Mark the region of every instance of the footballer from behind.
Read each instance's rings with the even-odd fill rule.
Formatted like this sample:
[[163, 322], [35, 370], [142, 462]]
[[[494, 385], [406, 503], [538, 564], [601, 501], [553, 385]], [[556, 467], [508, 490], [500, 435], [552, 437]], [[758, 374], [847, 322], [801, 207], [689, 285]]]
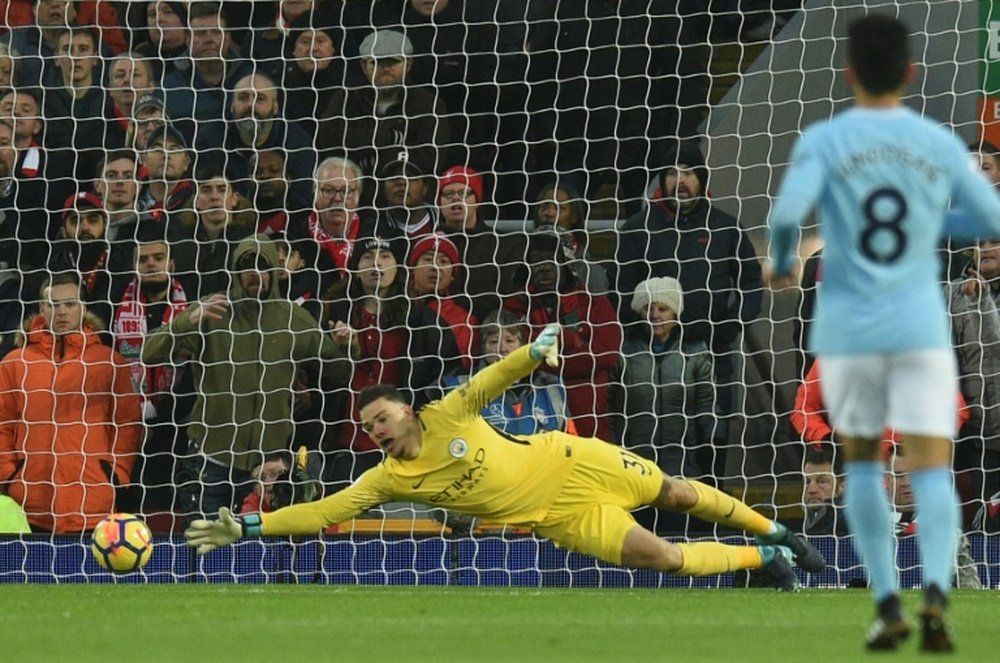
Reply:
[[824, 245], [822, 289], [810, 338], [811, 349], [823, 363], [823, 389], [828, 410], [846, 459], [845, 511], [855, 544], [863, 560], [876, 604], [876, 618], [865, 641], [869, 650], [895, 649], [912, 631], [901, 607], [890, 508], [884, 487], [885, 467], [880, 457], [883, 428], [896, 429], [912, 465], [910, 474], [920, 525], [917, 534], [923, 566], [922, 651], [948, 652], [954, 649], [945, 619], [960, 524], [959, 504], [951, 473], [958, 384], [955, 358], [939, 274], [938, 246], [945, 235], [965, 239], [1000, 236], [1000, 199], [984, 177], [970, 169], [965, 146], [950, 131], [903, 105], [903, 93], [916, 72], [910, 57], [909, 28], [891, 14], [873, 13], [853, 21], [848, 28], [846, 78], [854, 93], [855, 106], [810, 127], [799, 138], [770, 216], [772, 264], [765, 270], [765, 279], [778, 289], [795, 281], [794, 249], [800, 226], [817, 207]]
[[[361, 425], [387, 456], [347, 488], [320, 501], [289, 506], [270, 513], [234, 516], [223, 507], [217, 520], [195, 520], [185, 534], [188, 543], [202, 554], [250, 535], [312, 535], [388, 501], [413, 501], [471, 515], [484, 520], [528, 529], [564, 548], [626, 567], [657, 570], [687, 576], [702, 576], [744, 569], [766, 569], [779, 589], [794, 592], [800, 586], [788, 558], [809, 572], [821, 572], [826, 560], [808, 541], [728, 495], [700, 482], [665, 476], [653, 462], [595, 438], [583, 438], [557, 431], [523, 436], [509, 435], [489, 425], [479, 412], [514, 383], [532, 372], [542, 360], [557, 366], [559, 325], [548, 325], [533, 342], [473, 376], [468, 383], [416, 411], [395, 388], [377, 384], [361, 393]], [[718, 542], [669, 543], [635, 522], [629, 511], [648, 505], [667, 511], [683, 512], [755, 535], [758, 545], [729, 545]]]

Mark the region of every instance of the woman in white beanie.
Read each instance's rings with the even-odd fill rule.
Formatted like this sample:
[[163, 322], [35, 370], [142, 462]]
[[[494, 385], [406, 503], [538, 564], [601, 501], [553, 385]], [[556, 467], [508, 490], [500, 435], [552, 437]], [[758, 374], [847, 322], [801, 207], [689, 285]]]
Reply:
[[631, 306], [641, 320], [626, 330], [620, 377], [614, 381], [613, 410], [624, 416], [616, 417], [615, 436], [627, 448], [654, 461], [669, 475], [693, 478], [704, 475], [712, 467], [713, 437], [715, 426], [711, 354], [703, 341], [685, 342], [678, 320], [683, 310], [684, 296], [678, 281], [668, 276], [643, 280], [635, 289]]

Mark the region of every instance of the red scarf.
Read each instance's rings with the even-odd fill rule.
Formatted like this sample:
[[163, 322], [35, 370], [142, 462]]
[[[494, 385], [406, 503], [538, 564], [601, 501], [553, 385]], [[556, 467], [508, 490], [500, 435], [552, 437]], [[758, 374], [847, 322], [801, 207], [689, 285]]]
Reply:
[[[142, 342], [149, 332], [146, 315], [147, 298], [140, 290], [137, 279], [130, 282], [115, 311], [112, 328], [115, 339], [115, 348], [130, 364], [131, 376], [136, 392], [142, 394], [155, 406], [161, 393], [169, 392], [177, 377], [177, 370], [168, 364], [144, 366], [141, 360]], [[183, 312], [187, 305], [186, 295], [179, 281], [171, 278], [169, 304], [164, 312], [162, 325], [168, 325], [173, 316]]]
[[103, 269], [107, 260], [108, 252], [106, 249], [99, 256], [92, 270], [80, 273], [83, 282], [83, 286], [88, 299], [94, 294], [97, 282], [98, 275]]
[[21, 165], [21, 174], [27, 178], [33, 178], [38, 176], [41, 159], [40, 146], [33, 139], [26, 151], [25, 157]]
[[321, 250], [325, 252], [340, 271], [346, 271], [353, 241], [359, 234], [361, 222], [357, 214], [353, 214], [348, 222], [346, 231], [345, 238], [335, 238], [326, 231], [319, 222], [318, 213], [313, 211], [308, 218], [308, 227], [310, 234]]

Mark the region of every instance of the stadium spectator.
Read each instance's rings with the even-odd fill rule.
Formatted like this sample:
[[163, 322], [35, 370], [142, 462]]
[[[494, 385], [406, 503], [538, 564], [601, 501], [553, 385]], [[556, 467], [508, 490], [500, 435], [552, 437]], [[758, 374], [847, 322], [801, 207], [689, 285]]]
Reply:
[[310, 138], [317, 135], [317, 119], [328, 108], [335, 90], [345, 86], [344, 62], [341, 49], [343, 36], [336, 17], [323, 11], [302, 13], [292, 24], [288, 37], [284, 66], [279, 68], [285, 99], [283, 113], [286, 120], [299, 126]]
[[9, 49], [6, 43], [0, 41], [0, 94], [4, 93], [13, 87], [13, 78], [14, 60], [11, 56]]
[[330, 302], [326, 316], [327, 326], [334, 330], [334, 340], [348, 352], [353, 360], [351, 379], [339, 402], [331, 399], [323, 418], [329, 423], [340, 422], [331, 432], [335, 441], [324, 446], [332, 452], [324, 478], [340, 487], [380, 461], [378, 447], [358, 424], [360, 420], [357, 394], [365, 387], [381, 383], [392, 384], [425, 398], [435, 395], [441, 378], [455, 362], [459, 353], [451, 336], [442, 334], [445, 324], [438, 316], [421, 304], [410, 302], [406, 296], [404, 251], [400, 239], [393, 242], [375, 235], [356, 239], [348, 264], [349, 277], [336, 283], [324, 297]]
[[451, 163], [444, 148], [451, 143], [450, 125], [444, 118], [446, 110], [430, 88], [407, 85], [406, 76], [412, 63], [413, 48], [404, 34], [390, 30], [379, 30], [366, 36], [359, 48], [360, 64], [367, 81], [365, 86], [335, 90], [329, 105], [322, 114], [318, 125], [317, 146], [323, 153], [344, 152], [370, 175], [378, 173], [385, 164], [378, 159], [385, 153], [409, 152], [411, 161], [425, 165], [426, 172], [436, 172], [439, 164]]
[[229, 270], [233, 252], [244, 238], [254, 233], [256, 226], [256, 218], [248, 203], [239, 196], [230, 180], [224, 174], [220, 164], [210, 161], [200, 166], [196, 174], [197, 183], [194, 203], [197, 219], [195, 226], [170, 224], [167, 236], [173, 246], [178, 278], [192, 298], [201, 299], [213, 293], [224, 293], [231, 289], [231, 274]]
[[281, 296], [303, 307], [318, 321], [322, 319], [323, 305], [320, 296], [323, 291], [319, 272], [315, 267], [316, 245], [310, 239], [289, 240], [282, 232], [271, 236], [277, 250], [279, 269], [277, 273], [277, 285]]
[[78, 179], [90, 179], [103, 149], [124, 147], [124, 137], [118, 132], [110, 131], [105, 115], [109, 97], [101, 84], [99, 64], [98, 37], [94, 30], [79, 28], [63, 29], [57, 40], [55, 63], [61, 73], [60, 81], [44, 93], [45, 143], [53, 158], [70, 165], [67, 169]]
[[318, 486], [307, 470], [307, 450], [299, 446], [295, 456], [289, 451], [277, 451], [266, 455], [263, 462], [251, 471], [251, 476], [257, 481], [252, 492], [244, 499], [239, 513], [266, 513], [291, 504], [313, 501], [318, 495]]
[[0, 361], [0, 470], [5, 492], [23, 507], [33, 531], [59, 533], [82, 532], [93, 528], [104, 516], [115, 511], [115, 489], [128, 483], [142, 436], [140, 398], [133, 392], [125, 359], [100, 341], [101, 322], [89, 314], [81, 296], [80, 280], [74, 274], [56, 274], [40, 289], [41, 311], [29, 321], [22, 345]]
[[258, 223], [257, 232], [273, 236], [286, 233], [289, 217], [287, 212], [286, 199], [288, 187], [285, 175], [286, 171], [287, 156], [283, 149], [275, 148], [267, 150], [256, 150], [251, 154], [248, 165], [251, 176], [251, 198], [258, 215]]
[[449, 150], [450, 158], [481, 168], [489, 168], [491, 147], [496, 141], [496, 86], [494, 79], [498, 65], [497, 42], [497, 20], [492, 13], [496, 8], [484, 9], [478, 1], [450, 0], [446, 2], [428, 2], [424, 0], [403, 0], [399, 2], [377, 2], [375, 23], [383, 28], [399, 31], [406, 35], [413, 47], [412, 66], [407, 74], [407, 82], [412, 85], [433, 87], [446, 110], [454, 143]]
[[133, 53], [148, 59], [154, 66], [154, 79], [161, 87], [167, 75], [174, 72], [187, 72], [191, 66], [191, 61], [186, 57], [188, 45], [187, 29], [188, 23], [188, 2], [153, 1], [146, 3], [145, 16], [148, 40], [135, 46]]
[[[15, 144], [18, 149], [27, 150], [31, 148], [40, 148], [42, 138], [43, 120], [41, 109], [41, 101], [42, 91], [34, 88], [21, 88], [5, 91], [0, 98], [0, 118], [8, 121], [13, 125], [15, 140]], [[32, 161], [42, 159], [42, 154], [40, 149], [39, 153], [31, 158]], [[43, 170], [39, 167], [32, 166], [38, 170]]]
[[[6, 246], [0, 239], [0, 276], [0, 357], [4, 356], [14, 348], [18, 336], [21, 331], [26, 314], [30, 307], [28, 302], [35, 298], [24, 291], [24, 276], [21, 270], [11, 261], [16, 257], [15, 253], [5, 252]], [[0, 177], [0, 187], [4, 178]], [[4, 168], [0, 164], [0, 171]]]
[[[715, 206], [708, 197], [709, 172], [699, 149], [692, 144], [683, 143], [666, 156], [667, 167], [660, 173], [659, 185], [649, 209], [631, 216], [620, 230], [616, 258], [618, 269], [618, 292], [622, 294], [621, 314], [624, 321], [632, 317], [629, 294], [645, 278], [669, 276], [678, 280], [685, 295], [684, 315], [681, 319], [687, 341], [705, 341], [715, 360], [713, 371], [717, 390], [716, 409], [720, 419], [719, 437], [726, 440], [728, 419], [736, 410], [735, 391], [742, 378], [736, 374], [740, 335], [744, 327], [756, 318], [760, 311], [762, 299], [761, 267], [752, 243], [735, 218]], [[717, 456], [712, 472], [717, 478], [725, 475], [725, 448]]]
[[445, 235], [434, 233], [423, 237], [413, 243], [407, 257], [410, 273], [408, 291], [411, 300], [421, 303], [440, 317], [446, 324], [457, 346], [462, 364], [466, 369], [472, 367], [473, 359], [475, 328], [478, 322], [451, 292], [451, 287], [461, 267], [457, 248]]
[[130, 145], [129, 139], [134, 133], [134, 109], [136, 101], [154, 93], [155, 89], [152, 66], [145, 58], [137, 58], [129, 53], [114, 57], [107, 69], [106, 88], [109, 100], [108, 107], [108, 133], [115, 135], [110, 141], [117, 145]]
[[258, 73], [245, 76], [236, 81], [231, 97], [225, 143], [226, 171], [239, 186], [244, 187], [250, 177], [249, 162], [257, 151], [279, 148], [286, 152], [287, 201], [291, 212], [307, 209], [312, 203], [312, 177], [316, 164], [316, 153], [312, 146], [312, 140], [300, 127], [286, 122], [280, 115], [280, 92], [274, 80], [266, 75]]
[[963, 277], [950, 283], [947, 291], [953, 343], [956, 348], [961, 391], [969, 406], [971, 417], [959, 432], [953, 458], [957, 484], [968, 517], [981, 509], [987, 498], [1000, 490], [1000, 239], [986, 239], [972, 248], [972, 259]]
[[[515, 435], [529, 435], [551, 430], [555, 430], [575, 434], [576, 430], [566, 405], [566, 391], [558, 377], [549, 373], [536, 371], [511, 384], [505, 391], [483, 407], [480, 411], [481, 416], [496, 429]], [[524, 321], [505, 310], [499, 310], [489, 315], [479, 328], [475, 367], [477, 372], [497, 362], [528, 343], [528, 328]], [[445, 376], [444, 385], [448, 390], [469, 383], [469, 375], [464, 372]]]
[[589, 239], [586, 227], [586, 203], [577, 191], [563, 182], [551, 182], [541, 188], [535, 202], [535, 214], [534, 219], [536, 227], [554, 226], [567, 232], [572, 240], [574, 257], [573, 267], [579, 281], [586, 284], [588, 289], [594, 293], [604, 294], [610, 292], [610, 284], [606, 270], [594, 261], [588, 250]]
[[809, 535], [848, 534], [846, 519], [841, 511], [846, 482], [843, 476], [842, 463], [836, 455], [832, 444], [823, 444], [822, 446], [810, 445], [806, 447], [803, 463], [804, 486], [803, 501], [805, 505], [804, 532]]
[[499, 308], [503, 297], [515, 294], [518, 290], [519, 267], [524, 261], [524, 246], [523, 237], [511, 234], [499, 234], [486, 224], [482, 212], [487, 203], [483, 178], [476, 170], [458, 164], [445, 170], [437, 181], [437, 202], [440, 218], [436, 230], [445, 234], [458, 249], [459, 261], [463, 267], [456, 276], [452, 292], [469, 298], [469, 310], [477, 319], [482, 319]]
[[[687, 21], [678, 20], [678, 4], [582, 2], [537, 3], [530, 31], [531, 57], [526, 79], [532, 84], [529, 109], [530, 140], [538, 141], [534, 151], [539, 168], [554, 170], [591, 200], [605, 181], [615, 184], [628, 214], [636, 213], [643, 198], [648, 173], [671, 163], [661, 161], [672, 138], [696, 136], [707, 94], [697, 48], [685, 48]], [[630, 293], [640, 278], [623, 291]]]
[[237, 81], [252, 73], [252, 66], [232, 43], [228, 22], [218, 2], [195, 2], [190, 5], [188, 23], [190, 30], [188, 35], [189, 63], [184, 69], [177, 67], [164, 75], [163, 87], [167, 112], [191, 146], [198, 151], [222, 147], [225, 137], [226, 91], [234, 89]]
[[431, 192], [433, 188], [433, 177], [426, 165], [414, 160], [412, 154], [403, 151], [398, 154], [394, 160], [386, 162], [378, 169], [378, 177], [381, 183], [376, 201], [377, 214], [376, 225], [378, 231], [388, 239], [400, 238], [411, 240], [432, 232], [438, 224], [438, 208], [431, 203]]
[[138, 159], [134, 151], [125, 149], [106, 152], [98, 164], [97, 176], [93, 181], [93, 188], [102, 201], [109, 220], [109, 225], [106, 233], [110, 242], [134, 242], [140, 216], [138, 212], [138, 199], [141, 184], [138, 179]]
[[101, 322], [101, 329], [108, 330], [112, 315], [112, 296], [117, 290], [116, 285], [129, 270], [113, 261], [110, 244], [106, 236], [108, 221], [101, 199], [92, 192], [82, 192], [67, 198], [62, 207], [62, 221], [59, 238], [54, 244], [49, 267], [51, 272], [75, 271], [80, 275], [81, 283], [80, 290], [88, 312]]
[[[50, 257], [49, 239], [55, 237], [58, 227], [50, 218], [49, 209], [58, 209], [69, 192], [72, 180], [60, 176], [46, 149], [35, 144], [19, 149], [13, 121], [9, 118], [0, 117], [0, 213], [4, 217], [0, 227], [0, 251], [10, 265], [18, 267], [27, 275], [46, 266]], [[8, 94], [3, 100], [10, 100], [14, 108], [13, 113], [18, 113], [12, 97]], [[36, 274], [34, 285], [38, 285], [44, 275]], [[37, 293], [36, 286], [30, 294], [32, 300]]]
[[238, 512], [242, 513], [265, 513], [273, 511], [272, 501], [274, 497], [274, 483], [283, 478], [287, 478], [292, 468], [289, 452], [274, 452], [266, 456], [263, 461], [251, 470], [251, 477], [257, 481], [252, 490], [243, 501]]
[[173, 479], [175, 459], [183, 447], [179, 445], [177, 423], [184, 420], [193, 403], [192, 386], [185, 369], [168, 362], [144, 364], [141, 359], [143, 344], [147, 335], [183, 313], [188, 305], [188, 298], [181, 283], [174, 277], [175, 265], [171, 255], [171, 248], [163, 236], [161, 226], [144, 222], [134, 249], [134, 276], [116, 304], [111, 330], [114, 337], [114, 348], [129, 363], [134, 391], [143, 397], [143, 416], [147, 433], [142, 446], [143, 455], [132, 472], [144, 492], [140, 499], [143, 510], [170, 509], [174, 503]]
[[168, 225], [170, 235], [194, 228], [195, 220], [193, 200], [195, 189], [193, 181], [187, 177], [192, 161], [191, 153], [180, 132], [169, 123], [162, 123], [153, 128], [148, 137], [141, 156], [148, 178], [140, 196], [140, 203], [143, 210], [150, 212], [153, 218]]
[[349, 160], [338, 157], [329, 157], [321, 162], [316, 168], [314, 209], [305, 219], [298, 217], [290, 221], [289, 238], [314, 241], [316, 249], [310, 252], [316, 255], [315, 265], [322, 278], [322, 291], [346, 276], [353, 243], [361, 231], [363, 224], [358, 214], [358, 204], [363, 191], [364, 181], [360, 168]]
[[[15, 83], [20, 86], [58, 87], [63, 80], [57, 68], [52, 66], [57, 53], [58, 36], [70, 26], [77, 26], [93, 30], [97, 22], [108, 40], [100, 54], [109, 59], [114, 53], [106, 46], [111, 43], [124, 49], [124, 39], [120, 30], [110, 30], [117, 27], [117, 20], [107, 14], [108, 3], [85, 2], [81, 3], [64, 0], [36, 0], [35, 7], [26, 7], [28, 3], [18, 2], [7, 7], [13, 12], [13, 16], [5, 16], [4, 24], [12, 27], [9, 33], [0, 38], [7, 41], [10, 52], [17, 54], [15, 72]], [[102, 18], [94, 18], [94, 6], [100, 4], [105, 6]], [[90, 5], [89, 9], [78, 14], [78, 5]]]
[[[153, 94], [141, 96], [133, 105], [133, 119], [129, 137], [126, 141], [126, 145], [140, 151], [144, 149], [149, 137], [153, 130], [169, 121], [162, 100]], [[148, 178], [147, 172], [142, 179]]]
[[292, 389], [299, 362], [322, 357], [330, 369], [324, 373], [329, 389], [344, 385], [347, 367], [343, 353], [305, 310], [280, 297], [272, 279], [278, 261], [275, 245], [263, 234], [245, 238], [231, 255], [233, 283], [228, 293], [217, 293], [189, 306], [185, 312], [145, 337], [142, 353], [143, 362], [154, 364], [196, 357], [188, 365], [198, 389], [188, 429], [190, 454], [185, 461], [200, 479], [200, 483], [178, 487], [190, 494], [193, 489], [201, 494], [192, 496], [205, 513], [242, 502], [255, 483], [249, 472], [270, 452], [287, 448], [292, 431]]
[[644, 280], [635, 288], [631, 304], [640, 320], [627, 327], [622, 353], [622, 363], [615, 369], [610, 409], [615, 413], [613, 439], [621, 441], [624, 447], [655, 462], [665, 474], [712, 481], [711, 462], [716, 433], [711, 356], [703, 341], [689, 341], [678, 321], [684, 309], [684, 294], [675, 278], [661, 277]]
[[967, 148], [974, 158], [974, 166], [982, 171], [995, 188], [1000, 188], [1000, 149], [988, 141], [982, 139], [981, 141], [970, 143]]
[[[122, 28], [122, 21], [115, 6], [123, 3], [111, 3], [98, 0], [77, 0], [73, 2], [61, 3], [71, 5], [64, 16], [78, 25], [96, 28], [101, 32], [103, 41], [107, 43], [112, 53], [117, 54], [127, 49], [127, 38]], [[5, 19], [0, 31], [0, 35], [10, 28], [33, 24], [36, 20], [36, 5], [52, 5], [61, 4], [57, 2], [46, 3], [40, 0], [0, 0], [0, 15]]]
[[810, 331], [815, 314], [816, 301], [822, 276], [822, 249], [819, 249], [807, 258], [803, 266], [800, 287], [801, 292], [797, 309], [797, 314], [793, 319], [793, 339], [799, 349], [799, 355], [795, 358], [799, 370], [796, 372], [804, 377], [810, 369], [816, 357], [810, 352], [809, 337]]
[[301, 16], [312, 14], [315, 4], [314, 0], [278, 0], [277, 5], [277, 11], [272, 22], [265, 26], [257, 26], [249, 32], [242, 46], [242, 51], [250, 56], [254, 62], [273, 74], [282, 68], [284, 57], [296, 38], [292, 33], [294, 24]]
[[561, 348], [565, 359], [558, 372], [567, 390], [568, 407], [580, 436], [611, 440], [610, 417], [608, 410], [610, 373], [620, 358], [622, 332], [611, 302], [603, 295], [589, 293], [583, 284], [579, 283], [570, 265], [573, 258], [571, 245], [553, 229], [531, 234], [527, 249], [528, 278], [520, 293], [505, 299], [502, 307], [527, 321], [534, 337], [547, 325], [558, 322], [562, 326]]
[[[909, 478], [910, 465], [901, 445], [890, 443], [885, 445], [888, 461], [886, 484], [893, 510], [892, 517], [897, 538], [916, 534], [918, 526], [916, 504]], [[970, 552], [970, 544], [963, 532], [959, 531], [954, 575], [952, 585], [960, 589], [982, 589], [982, 583], [979, 577], [976, 563]]]

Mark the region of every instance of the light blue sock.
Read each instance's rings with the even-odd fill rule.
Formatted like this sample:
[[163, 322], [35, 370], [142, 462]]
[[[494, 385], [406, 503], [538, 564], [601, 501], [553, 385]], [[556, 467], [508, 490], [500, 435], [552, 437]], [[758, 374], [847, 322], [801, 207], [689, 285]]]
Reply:
[[959, 498], [956, 494], [950, 469], [943, 467], [934, 467], [910, 472], [909, 477], [916, 501], [917, 537], [923, 565], [923, 575], [925, 588], [935, 582], [946, 595], [950, 590], [954, 573], [960, 515]]
[[898, 579], [895, 564], [895, 542], [892, 528], [891, 511], [885, 486], [884, 465], [878, 461], [853, 461], [845, 463], [846, 480], [845, 511], [855, 547], [864, 562], [875, 600], [880, 602], [898, 590]]

